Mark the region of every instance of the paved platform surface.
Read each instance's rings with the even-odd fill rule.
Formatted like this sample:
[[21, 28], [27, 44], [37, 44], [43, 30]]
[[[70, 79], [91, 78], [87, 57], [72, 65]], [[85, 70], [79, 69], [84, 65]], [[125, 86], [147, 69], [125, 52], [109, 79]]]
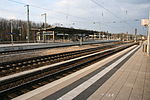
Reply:
[[[52, 45], [55, 44], [75, 44], [73, 43], [78, 44], [80, 43], [78, 42], [51, 42], [47, 43], [22, 43], [12, 44], [14, 45], [10, 44], [0, 44], [0, 47], [8, 47], [17, 46], [21, 46], [34, 45], [39, 45], [52, 44]], [[90, 43], [101, 42], [114, 41], [119, 41], [117, 40], [96, 40], [92, 41], [86, 41], [82, 43]]]
[[[56, 42], [58, 43], [29, 43], [15, 44], [14, 45], [10, 44], [0, 44], [0, 52], [12, 51], [19, 50], [27, 50], [32, 49], [47, 48], [62, 47], [69, 46], [80, 45], [80, 42], [65, 42], [67, 43], [60, 42], [62, 43], [58, 42], [60, 43]], [[89, 44], [104, 43], [117, 41], [119, 40], [96, 40], [98, 41], [94, 40], [96, 41], [86, 41], [81, 43], [84, 45]]]
[[40, 99], [49, 100], [72, 100], [70, 99], [79, 100], [87, 100], [85, 99], [92, 100], [150, 100], [150, 56], [148, 56], [144, 53], [142, 52], [142, 48], [138, 49], [139, 47], [134, 46], [127, 49], [107, 58], [86, 68], [58, 80], [39, 88], [32, 91], [16, 98], [13, 99], [16, 100], [26, 100], [24, 99], [33, 100], [42, 100]]
[[91, 95], [88, 99], [89, 100], [98, 100], [96, 99], [103, 100], [150, 100], [150, 57], [143, 53], [141, 48], [122, 66], [122, 67], [101, 87], [95, 91], [95, 93]]

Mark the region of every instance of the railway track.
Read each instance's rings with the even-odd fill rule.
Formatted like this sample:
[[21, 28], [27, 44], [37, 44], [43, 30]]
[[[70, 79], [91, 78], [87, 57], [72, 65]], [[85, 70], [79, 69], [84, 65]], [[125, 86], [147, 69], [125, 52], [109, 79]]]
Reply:
[[83, 50], [73, 51], [62, 53], [55, 54], [51, 55], [43, 56], [36, 57], [20, 60], [9, 62], [0, 63], [0, 77], [2, 77], [16, 73], [17, 73], [28, 70], [36, 68], [43, 66], [52, 64], [56, 63], [70, 59], [71, 59], [82, 56], [97, 52], [99, 52], [99, 51], [111, 48], [124, 44], [127, 44], [125, 43], [114, 43], [113, 45], [111, 44], [112, 45], [107, 45], [100, 47], [92, 48]]
[[5, 81], [0, 83], [0, 96], [2, 100], [6, 100], [11, 99], [25, 93], [37, 88], [51, 82], [67, 75], [81, 69], [90, 65], [106, 57], [122, 50], [131, 46], [135, 45], [135, 43], [131, 43], [129, 44], [125, 44], [125, 45], [113, 48], [99, 52], [97, 52], [93, 54], [89, 54], [89, 55], [84, 57], [80, 57], [80, 59], [73, 60], [69, 62], [65, 63], [52, 67], [37, 71], [29, 74], [16, 77], [13, 79], [9, 79]]

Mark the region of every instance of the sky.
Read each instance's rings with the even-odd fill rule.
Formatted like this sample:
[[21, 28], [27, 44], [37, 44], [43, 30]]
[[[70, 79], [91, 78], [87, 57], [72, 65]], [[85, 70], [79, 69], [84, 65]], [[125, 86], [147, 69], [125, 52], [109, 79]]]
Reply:
[[44, 16], [41, 16], [41, 14], [46, 13], [47, 15], [47, 23], [53, 25], [61, 25], [64, 27], [71, 27], [81, 29], [83, 29], [101, 31], [107, 31], [111, 33], [124, 33], [128, 32], [129, 34], [133, 34], [136, 27], [138, 30], [138, 34], [141, 34], [146, 35], [147, 28], [141, 26], [141, 24], [140, 20], [143, 19], [148, 19], [149, 15], [150, 4], [150, 0], [0, 0], [0, 17], [3, 18], [12, 19], [16, 19], [27, 20], [27, 13], [25, 4], [26, 5], [30, 5], [30, 21], [39, 22], [44, 22]]

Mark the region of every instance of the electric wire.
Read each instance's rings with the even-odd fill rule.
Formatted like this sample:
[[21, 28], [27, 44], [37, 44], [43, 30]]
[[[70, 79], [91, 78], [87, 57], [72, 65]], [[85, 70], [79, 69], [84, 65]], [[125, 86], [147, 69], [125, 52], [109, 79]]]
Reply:
[[[96, 1], [94, 0], [89, 0], [91, 1], [98, 6], [104, 9], [112, 15], [117, 18], [123, 21], [125, 21], [123, 19], [119, 17], [108, 9], [106, 8], [102, 5]], [[124, 23], [128, 25], [131, 27], [133, 27], [131, 25], [126, 22]]]

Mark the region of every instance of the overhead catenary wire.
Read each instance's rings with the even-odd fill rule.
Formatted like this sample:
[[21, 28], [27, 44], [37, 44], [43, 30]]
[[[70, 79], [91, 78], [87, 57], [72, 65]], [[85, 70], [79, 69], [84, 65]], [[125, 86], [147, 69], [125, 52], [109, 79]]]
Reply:
[[[82, 19], [83, 20], [79, 22], [85, 23], [88, 22], [92, 24], [95, 22], [97, 25], [99, 22], [91, 20], [91, 19], [81, 17], [69, 14], [64, 12], [56, 11], [52, 9], [42, 7], [37, 5], [29, 4], [22, 2], [14, 0], [8, 0], [8, 1], [16, 3], [22, 5], [30, 5], [32, 7], [44, 10], [46, 10], [48, 14], [48, 12], [53, 12], [63, 15], [76, 18]], [[114, 16], [119, 19], [122, 19], [116, 15], [108, 9], [101, 5], [101, 7], [110, 13]], [[117, 21], [113, 21], [109, 23], [115, 23], [113, 22], [118, 23]], [[109, 22], [105, 22], [102, 24], [106, 24]], [[59, 18], [54, 17], [54, 18], [59, 19]], [[71, 22], [69, 23], [71, 23], [75, 22], [73, 21]], [[78, 22], [80, 21], [76, 21], [76, 23]], [[124, 23], [128, 24], [125, 22], [124, 22]], [[127, 25], [130, 26], [130, 24]], [[93, 1], [95, 0], [90, 0]], [[51, 17], [50, 15], [49, 17]]]
[[[112, 15], [117, 18], [123, 21], [125, 21], [120, 17], [118, 16], [108, 9], [106, 8], [102, 5], [96, 1], [94, 0], [89, 0], [91, 1], [98, 6], [104, 9]], [[125, 24], [126, 24], [131, 27], [132, 27], [129, 23], [125, 22]]]
[[[72, 15], [68, 13], [61, 12], [57, 11], [53, 11], [52, 9], [44, 8], [36, 5], [24, 3], [19, 1], [19, 2], [15, 0], [8, 0], [8, 1], [12, 2], [23, 5], [30, 5], [30, 7], [32, 7], [40, 9], [45, 10], [49, 12], [51, 11], [54, 12], [65, 15], [65, 16], [69, 16], [82, 19], [82, 21], [79, 21], [83, 23], [87, 22], [94, 24], [93, 23], [97, 21], [90, 20], [86, 18], [81, 17]], [[60, 18], [55, 18], [58, 19]], [[78, 20], [77, 22], [79, 22]], [[84, 22], [84, 21], [85, 21], [86, 22]], [[103, 22], [103, 24], [104, 24], [104, 23]]]
[[[8, 1], [16, 3], [22, 5], [29, 5], [31, 7], [38, 8], [39, 9], [46, 10], [48, 14], [48, 12], [53, 12], [67, 16], [68, 16], [81, 19], [87, 21], [89, 21], [89, 19], [77, 16], [66, 13], [58, 11], [54, 11], [54, 10], [42, 7], [36, 5], [24, 3], [19, 1], [19, 2], [15, 0], [8, 0]], [[57, 18], [55, 19], [59, 19], [61, 18]]]
[[93, 0], [91, 0], [92, 2], [101, 7], [114, 16], [114, 17], [118, 18], [120, 18], [108, 9], [103, 6], [97, 2]]
[[54, 11], [54, 10], [42, 7], [36, 5], [30, 4], [25, 3], [16, 1], [14, 0], [7, 0], [11, 2], [12, 2], [23, 5], [30, 5], [32, 7], [45, 10], [47, 11], [51, 11], [57, 13], [69, 16], [82, 19], [85, 20], [89, 20], [89, 19], [77, 16], [66, 13], [58, 11]]
[[[72, 15], [68, 13], [61, 12], [57, 11], [52, 11], [52, 10], [53, 9], [44, 8], [36, 5], [30, 4], [25, 3], [16, 1], [14, 0], [7, 0], [9, 1], [20, 4], [25, 5], [31, 5], [29, 6], [41, 9], [48, 11], [50, 11], [50, 10], [53, 12], [59, 13], [60, 15], [60, 13], [67, 16], [70, 16], [82, 19], [87, 20], [89, 21], [87, 22], [95, 22], [97, 22], [92, 20], [90, 21], [88, 20], [90, 19], [88, 19], [81, 17]], [[112, 14], [117, 18], [120, 18], [114, 14], [110, 11], [102, 6], [100, 6]], [[102, 11], [102, 17], [104, 15]], [[93, 1], [95, 0], [90, 0]], [[107, 21], [106, 23], [108, 23]], [[115, 20], [115, 22], [116, 22], [116, 21]], [[110, 23], [111, 23], [111, 22], [110, 21]], [[112, 21], [112, 23], [113, 23], [113, 22]]]

